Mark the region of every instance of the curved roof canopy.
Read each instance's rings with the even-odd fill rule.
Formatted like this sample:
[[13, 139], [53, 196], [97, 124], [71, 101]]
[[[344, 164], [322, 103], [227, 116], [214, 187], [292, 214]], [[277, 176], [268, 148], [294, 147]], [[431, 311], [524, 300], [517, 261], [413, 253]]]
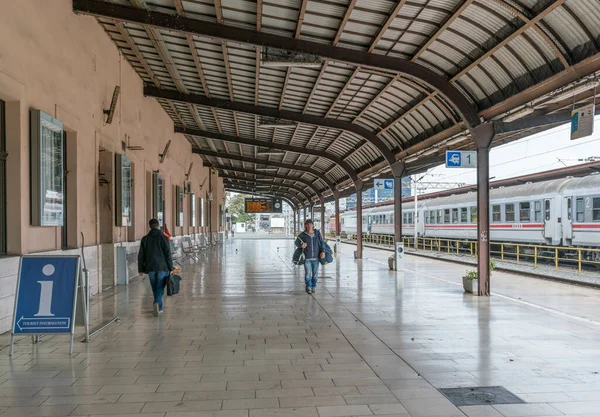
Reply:
[[[348, 193], [358, 178], [365, 181], [379, 173], [388, 171], [395, 160], [405, 160], [408, 174], [442, 163], [445, 149], [474, 149], [468, 130], [482, 121], [499, 123], [494, 145], [505, 143], [557, 125], [557, 118], [549, 117], [576, 104], [586, 104], [592, 101], [593, 89], [581, 87], [597, 79], [600, 67], [600, 3], [595, 0], [186, 0], [73, 0], [74, 11], [95, 16], [146, 84], [145, 95], [156, 97], [176, 126], [198, 150], [235, 155], [236, 159], [220, 159], [218, 164], [255, 170], [260, 166], [255, 160], [280, 163], [273, 175], [302, 177], [306, 172], [281, 167], [292, 165], [318, 171], [326, 181], [314, 181], [317, 192], [332, 195], [327, 182]], [[518, 119], [520, 123], [509, 126], [500, 124], [505, 118]]]

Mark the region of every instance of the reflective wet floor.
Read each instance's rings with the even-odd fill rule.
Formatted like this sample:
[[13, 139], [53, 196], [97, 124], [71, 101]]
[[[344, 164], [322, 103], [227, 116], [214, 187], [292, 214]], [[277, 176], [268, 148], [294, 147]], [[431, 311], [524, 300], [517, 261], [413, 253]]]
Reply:
[[[152, 317], [149, 282], [140, 280], [95, 300], [94, 312], [117, 313], [121, 319], [94, 338], [90, 344], [76, 342], [74, 355], [69, 357], [66, 337], [47, 338], [35, 347], [28, 338], [19, 338], [13, 358], [0, 356], [0, 417], [13, 416], [287, 417], [386, 416], [439, 417], [600, 416], [600, 291], [495, 272], [491, 286], [496, 295], [484, 299], [464, 294], [459, 281], [466, 267], [418, 257], [407, 257], [404, 273], [387, 270], [387, 252], [367, 249], [363, 260], [353, 260], [354, 247], [344, 245], [333, 264], [323, 267], [316, 295], [304, 293], [303, 269], [291, 266], [292, 241], [283, 239], [236, 239], [210, 251], [202, 261], [184, 268], [181, 294], [165, 299], [165, 313], [157, 318]], [[437, 389], [501, 386], [525, 403], [456, 407]]]

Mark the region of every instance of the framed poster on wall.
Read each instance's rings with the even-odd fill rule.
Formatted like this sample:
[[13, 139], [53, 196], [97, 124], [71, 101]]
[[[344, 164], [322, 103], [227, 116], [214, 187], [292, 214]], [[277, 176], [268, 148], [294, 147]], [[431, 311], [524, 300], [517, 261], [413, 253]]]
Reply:
[[115, 212], [116, 218], [116, 227], [130, 227], [132, 223], [132, 164], [130, 159], [125, 156], [120, 154], [115, 154], [115, 192], [116, 208]]
[[63, 123], [40, 110], [31, 109], [30, 114], [30, 148], [31, 192], [31, 225], [36, 226], [64, 226], [64, 136]]
[[206, 226], [205, 215], [205, 200], [204, 198], [200, 198], [199, 201], [199, 209], [200, 227], [204, 227]]
[[183, 206], [184, 196], [183, 187], [179, 186], [175, 186], [176, 209], [176, 227], [182, 227], [184, 223], [184, 210]]
[[194, 227], [197, 225], [196, 204], [196, 198], [194, 193], [190, 194], [190, 226]]

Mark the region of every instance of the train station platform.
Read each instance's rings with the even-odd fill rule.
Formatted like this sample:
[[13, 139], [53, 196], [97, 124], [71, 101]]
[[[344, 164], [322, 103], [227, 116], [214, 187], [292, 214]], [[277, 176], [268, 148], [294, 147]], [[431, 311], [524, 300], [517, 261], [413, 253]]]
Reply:
[[[94, 298], [93, 315], [98, 323], [103, 315], [118, 314], [121, 320], [97, 335], [89, 344], [76, 343], [74, 356], [69, 357], [66, 337], [48, 337], [34, 347], [29, 338], [18, 339], [12, 359], [4, 347], [0, 361], [0, 416], [241, 417], [331, 417], [356, 416], [435, 417], [600, 416], [600, 291], [494, 272], [491, 298], [466, 295], [458, 284], [465, 266], [412, 256], [407, 257], [404, 272], [388, 271], [385, 252], [366, 248], [364, 260], [353, 260], [353, 247], [345, 244], [334, 262], [323, 269], [317, 292], [311, 296], [304, 292], [302, 268], [290, 266], [293, 247], [289, 239], [235, 239], [209, 251], [201, 262], [184, 267], [182, 293], [166, 299], [164, 314], [155, 319], [151, 312], [151, 294], [149, 282], [139, 279]], [[524, 402], [519, 404], [455, 406], [439, 389], [501, 386]], [[491, 400], [489, 394], [469, 398]]]

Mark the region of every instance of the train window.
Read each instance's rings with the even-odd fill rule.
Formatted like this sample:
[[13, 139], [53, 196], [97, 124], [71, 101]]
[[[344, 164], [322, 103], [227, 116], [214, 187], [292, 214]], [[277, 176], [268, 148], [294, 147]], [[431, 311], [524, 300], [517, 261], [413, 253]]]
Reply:
[[459, 209], [456, 208], [452, 209], [452, 223], [454, 224], [459, 223], [459, 217], [458, 210]]
[[394, 224], [394, 215], [392, 212], [391, 217], [391, 224]]
[[461, 221], [461, 223], [467, 223], [468, 221], [468, 215], [467, 208], [460, 208], [460, 212], [461, 216], [460, 215]]
[[436, 222], [436, 212], [434, 211], [430, 211], [429, 214], [430, 218], [430, 222], [431, 224], [435, 224]]
[[515, 208], [514, 204], [506, 204], [505, 207], [505, 217], [506, 215], [505, 221], [508, 222], [514, 222], [515, 220]]
[[585, 212], [584, 199], [582, 198], [577, 198], [576, 201], [576, 216], [575, 221], [578, 222], [584, 222]]
[[595, 197], [594, 199], [593, 197], [592, 212], [592, 220], [596, 222], [596, 221], [600, 221], [600, 197]]
[[438, 210], [437, 213], [437, 224], [443, 224], [443, 210]]
[[550, 209], [550, 200], [545, 200], [545, 220], [548, 221], [549, 221], [551, 216]]
[[567, 200], [567, 210], [568, 220], [572, 220], [572, 201], [571, 197], [568, 197]]
[[470, 209], [470, 222], [472, 223], [476, 223], [477, 221], [477, 207], [475, 206], [471, 206]]
[[444, 223], [449, 224], [450, 222], [450, 209], [444, 209]]
[[408, 222], [409, 224], [413, 224], [414, 223], [413, 219], [414, 217], [414, 213], [410, 212], [412, 213], [408, 213]]
[[531, 204], [528, 202], [523, 202], [519, 203], [519, 210], [520, 222], [529, 222], [531, 221], [530, 217], [531, 217], [530, 213], [531, 209]]
[[492, 208], [492, 222], [497, 222], [495, 223], [501, 222], [501, 206], [499, 205], [493, 205]]
[[534, 208], [535, 222], [540, 222], [542, 221], [541, 208], [541, 202], [539, 201], [535, 201], [534, 204]]
[[425, 211], [424, 213], [425, 219], [425, 223], [428, 224], [430, 223], [429, 211]]

